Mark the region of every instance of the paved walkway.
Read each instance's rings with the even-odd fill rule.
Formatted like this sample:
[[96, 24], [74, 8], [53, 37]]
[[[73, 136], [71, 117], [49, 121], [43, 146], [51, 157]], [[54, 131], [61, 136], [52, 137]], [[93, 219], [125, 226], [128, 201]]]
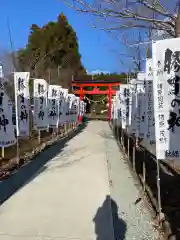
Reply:
[[[138, 195], [138, 191], [134, 185], [132, 178], [127, 168], [124, 164], [124, 160], [120, 157], [117, 145], [106, 122], [93, 121], [80, 133], [66, 144], [62, 150], [60, 144], [53, 147], [34, 160], [35, 164], [46, 162], [44, 166], [19, 190], [0, 206], [0, 239], [3, 240], [70, 240], [114, 240], [113, 219], [118, 236], [116, 239], [136, 240], [155, 239], [156, 234], [153, 230], [148, 212], [134, 205], [134, 200]], [[27, 176], [22, 172], [15, 176], [5, 184], [7, 190], [8, 184], [13, 185], [17, 187], [17, 183]], [[35, 171], [36, 167], [31, 167], [27, 174], [30, 172]], [[112, 181], [112, 188], [109, 187], [109, 176]], [[0, 190], [5, 191], [1, 183]], [[112, 219], [111, 208], [114, 214]], [[111, 192], [112, 198], [110, 197]]]

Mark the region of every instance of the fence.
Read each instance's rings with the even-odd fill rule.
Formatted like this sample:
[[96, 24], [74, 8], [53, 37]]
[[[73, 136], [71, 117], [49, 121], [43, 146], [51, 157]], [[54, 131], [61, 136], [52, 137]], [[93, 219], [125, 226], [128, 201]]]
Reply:
[[159, 228], [160, 232], [163, 228], [165, 235], [165, 239], [180, 239], [180, 220], [179, 222], [180, 214], [180, 193], [179, 189], [180, 175], [180, 169], [179, 165], [171, 161], [159, 161], [159, 176], [157, 169], [158, 164], [155, 155], [155, 149], [149, 146], [145, 146], [142, 139], [136, 139], [135, 137], [128, 135], [127, 130], [123, 129], [112, 121], [110, 124], [115, 137], [120, 148], [124, 153], [129, 164], [135, 175], [139, 180], [142, 185], [143, 189], [143, 194], [148, 197], [155, 214], [155, 225]]

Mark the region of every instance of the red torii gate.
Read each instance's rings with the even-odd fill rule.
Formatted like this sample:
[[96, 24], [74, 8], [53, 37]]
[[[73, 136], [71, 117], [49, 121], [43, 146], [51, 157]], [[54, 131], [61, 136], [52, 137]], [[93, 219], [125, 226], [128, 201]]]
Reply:
[[[72, 82], [72, 93], [80, 96], [80, 100], [83, 100], [85, 94], [93, 95], [98, 94], [103, 95], [107, 95], [108, 97], [108, 105], [109, 103], [108, 112], [108, 119], [111, 120], [112, 118], [111, 114], [112, 104], [112, 96], [116, 94], [116, 92], [119, 88], [120, 84], [120, 81], [122, 81], [122, 79], [118, 80], [84, 80], [86, 81], [74, 80]], [[91, 90], [86, 90], [87, 87], [91, 87], [93, 89]], [[107, 89], [105, 90], [101, 90], [100, 87], [104, 87]]]

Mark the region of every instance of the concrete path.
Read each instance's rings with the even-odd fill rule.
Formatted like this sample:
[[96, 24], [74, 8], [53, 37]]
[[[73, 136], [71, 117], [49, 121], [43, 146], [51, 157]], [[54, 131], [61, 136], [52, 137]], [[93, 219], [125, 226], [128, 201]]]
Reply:
[[[134, 205], [134, 200], [138, 194], [138, 191], [134, 185], [130, 174], [123, 161], [120, 157], [117, 145], [106, 122], [93, 121], [80, 133], [66, 144], [62, 150], [56, 144], [56, 154], [49, 154], [55, 151], [53, 147], [34, 160], [35, 164], [42, 162], [46, 162], [44, 166], [19, 190], [0, 206], [0, 240], [64, 240], [114, 240], [113, 221], [114, 218], [115, 227], [118, 229], [119, 234], [116, 239], [136, 240], [155, 239], [156, 235], [151, 225], [148, 212], [138, 208]], [[15, 175], [9, 182], [5, 183], [7, 188], [11, 182], [11, 188], [21, 181], [25, 174], [21, 172], [17, 180]], [[109, 176], [112, 180], [112, 188], [109, 187]], [[31, 171], [36, 170], [32, 166]], [[0, 184], [0, 190], [4, 190]], [[111, 210], [113, 210], [113, 218]], [[111, 191], [112, 199], [110, 196]]]

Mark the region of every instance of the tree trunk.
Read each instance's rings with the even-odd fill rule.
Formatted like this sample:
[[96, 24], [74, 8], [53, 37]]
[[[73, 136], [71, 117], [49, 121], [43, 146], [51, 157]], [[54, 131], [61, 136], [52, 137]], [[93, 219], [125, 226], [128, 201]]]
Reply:
[[180, 2], [179, 0], [178, 8], [177, 17], [175, 27], [175, 33], [176, 37], [180, 37]]
[[151, 58], [152, 57], [150, 47], [149, 43], [146, 51], [146, 56], [147, 58]]

